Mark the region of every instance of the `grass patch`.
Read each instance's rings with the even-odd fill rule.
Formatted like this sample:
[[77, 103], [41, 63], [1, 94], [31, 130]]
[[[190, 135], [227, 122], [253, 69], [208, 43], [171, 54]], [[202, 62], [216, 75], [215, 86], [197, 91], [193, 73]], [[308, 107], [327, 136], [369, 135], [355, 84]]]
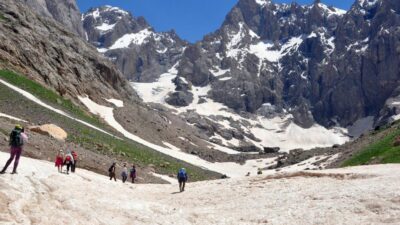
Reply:
[[[106, 155], [110, 155], [111, 159], [117, 156], [123, 158], [127, 161], [142, 166], [147, 166], [152, 163], [157, 173], [166, 174], [175, 174], [180, 167], [184, 166], [188, 171], [192, 181], [203, 180], [220, 177], [217, 173], [205, 170], [161, 153], [142, 145], [127, 139], [119, 140], [101, 132], [90, 128], [76, 121], [58, 114], [31, 101], [4, 85], [0, 83], [0, 112], [4, 112], [10, 115], [28, 120], [38, 124], [51, 123], [58, 125], [68, 132], [68, 140], [66, 141], [78, 144], [86, 149]], [[90, 123], [93, 119], [84, 115], [77, 106], [73, 106], [71, 102], [63, 99], [55, 93], [32, 81], [8, 71], [0, 71], [0, 78], [1, 78], [33, 94], [46, 103], [50, 102], [54, 104], [61, 98], [62, 104], [58, 104], [58, 108], [64, 110], [70, 110], [81, 116], [86, 121]]]
[[3, 15], [0, 11], [0, 21], [5, 21], [6, 19], [4, 15], [4, 13]]
[[363, 165], [368, 164], [372, 162], [377, 163], [400, 163], [400, 146], [394, 147], [393, 143], [396, 137], [400, 136], [400, 129], [397, 129], [391, 133], [380, 140], [376, 142], [362, 150], [362, 151], [343, 163], [342, 166], [352, 166]]
[[49, 104], [55, 106], [55, 105], [59, 106], [69, 113], [75, 117], [83, 120], [97, 126], [104, 127], [103, 125], [97, 117], [91, 116], [86, 113], [73, 103], [69, 100], [63, 98], [53, 91], [45, 88], [40, 84], [25, 77], [17, 74], [11, 71], [5, 70], [0, 70], [0, 77], [9, 83], [22, 89], [30, 93], [36, 97]]

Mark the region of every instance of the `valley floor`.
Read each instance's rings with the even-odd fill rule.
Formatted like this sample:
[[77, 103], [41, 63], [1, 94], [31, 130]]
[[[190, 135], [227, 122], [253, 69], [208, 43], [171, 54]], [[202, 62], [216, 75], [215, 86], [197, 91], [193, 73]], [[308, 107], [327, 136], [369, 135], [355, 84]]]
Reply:
[[[300, 172], [243, 178], [190, 183], [184, 193], [177, 193], [178, 187], [174, 185], [162, 185], [144, 184], [136, 185], [110, 181], [105, 177], [89, 171], [79, 169], [76, 174], [59, 174], [52, 163], [22, 157], [18, 175], [5, 174], [0, 176], [0, 224], [178, 224], [324, 224], [400, 224], [400, 172], [400, 165], [382, 165], [309, 172]], [[0, 167], [7, 160], [8, 154], [0, 153]]]

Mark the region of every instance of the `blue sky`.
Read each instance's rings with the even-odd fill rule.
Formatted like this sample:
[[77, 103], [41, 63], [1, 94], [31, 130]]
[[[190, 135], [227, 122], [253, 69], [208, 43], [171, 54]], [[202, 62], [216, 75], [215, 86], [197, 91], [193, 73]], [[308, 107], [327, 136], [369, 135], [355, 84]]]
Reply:
[[[214, 31], [219, 28], [225, 17], [232, 7], [236, 4], [238, 0], [77, 0], [79, 7], [83, 13], [92, 7], [104, 5], [110, 5], [119, 7], [129, 11], [135, 16], [144, 16], [150, 25], [154, 27], [156, 31], [167, 31], [173, 29], [177, 32], [180, 37], [191, 42], [194, 42], [201, 39], [204, 35]], [[347, 10], [355, 0], [322, 0], [323, 3]], [[298, 0], [297, 2], [301, 4], [310, 4], [315, 0]], [[289, 3], [294, 0], [275, 0], [275, 2], [282, 2]]]

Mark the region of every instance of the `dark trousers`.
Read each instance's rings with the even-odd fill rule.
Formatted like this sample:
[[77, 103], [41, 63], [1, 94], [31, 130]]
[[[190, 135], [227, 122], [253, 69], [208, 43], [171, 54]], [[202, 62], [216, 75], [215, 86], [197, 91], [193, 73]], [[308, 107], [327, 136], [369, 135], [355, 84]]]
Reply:
[[66, 164], [67, 170], [67, 172], [68, 174], [71, 167], [71, 173], [72, 171], [72, 162], [70, 162]]
[[110, 172], [109, 174], [110, 180], [114, 179], [116, 182], [116, 176], [115, 172]]
[[123, 183], [125, 183], [128, 177], [126, 176], [128, 175], [122, 175], [122, 179]]
[[4, 172], [6, 171], [8, 167], [14, 159], [15, 157], [13, 172], [16, 172], [19, 162], [20, 157], [22, 153], [22, 147], [11, 147], [10, 157], [6, 163], [2, 171], [0, 172]]
[[75, 160], [73, 164], [71, 166], [71, 172], [75, 173], [75, 172], [77, 161]]
[[184, 180], [179, 180], [179, 184], [180, 192], [183, 192], [185, 188], [185, 185], [186, 181]]

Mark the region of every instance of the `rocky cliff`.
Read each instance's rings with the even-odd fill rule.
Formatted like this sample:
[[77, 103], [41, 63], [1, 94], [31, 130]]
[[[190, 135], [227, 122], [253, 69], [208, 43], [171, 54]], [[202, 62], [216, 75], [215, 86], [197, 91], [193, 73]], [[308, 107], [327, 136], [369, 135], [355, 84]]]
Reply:
[[75, 0], [17, 0], [20, 2], [25, 4], [39, 14], [39, 15], [52, 18], [80, 36], [85, 38], [85, 34], [80, 18], [80, 12]]

